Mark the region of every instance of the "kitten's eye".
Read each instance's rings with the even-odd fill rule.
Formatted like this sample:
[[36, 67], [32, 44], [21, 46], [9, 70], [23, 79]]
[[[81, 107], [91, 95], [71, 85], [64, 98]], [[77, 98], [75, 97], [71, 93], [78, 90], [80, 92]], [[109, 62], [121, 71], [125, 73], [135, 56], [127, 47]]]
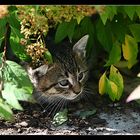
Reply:
[[69, 83], [69, 81], [67, 80], [63, 80], [59, 82], [59, 85], [63, 87], [68, 87]]
[[78, 81], [82, 80], [82, 79], [84, 75], [84, 73], [82, 72], [80, 73], [79, 73], [78, 77]]

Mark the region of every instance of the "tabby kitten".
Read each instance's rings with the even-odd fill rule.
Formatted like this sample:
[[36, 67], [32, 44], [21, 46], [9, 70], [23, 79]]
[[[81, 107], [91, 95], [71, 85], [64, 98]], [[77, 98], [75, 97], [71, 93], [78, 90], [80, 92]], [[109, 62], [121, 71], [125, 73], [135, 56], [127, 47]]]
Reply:
[[86, 47], [89, 36], [90, 35], [86, 35], [80, 39], [74, 46], [70, 46], [67, 44], [60, 45], [58, 44], [57, 46], [50, 44], [53, 46], [50, 46], [49, 50], [53, 57], [53, 61], [55, 61], [51, 64], [45, 65], [40, 66], [40, 67], [35, 69], [29, 68], [28, 69], [29, 76], [34, 86], [34, 91], [33, 93], [34, 97], [37, 101], [39, 103], [47, 109], [58, 111], [69, 103], [78, 101], [83, 97], [87, 95], [89, 91], [88, 90], [86, 86], [86, 85], [88, 78], [88, 68], [86, 62]]

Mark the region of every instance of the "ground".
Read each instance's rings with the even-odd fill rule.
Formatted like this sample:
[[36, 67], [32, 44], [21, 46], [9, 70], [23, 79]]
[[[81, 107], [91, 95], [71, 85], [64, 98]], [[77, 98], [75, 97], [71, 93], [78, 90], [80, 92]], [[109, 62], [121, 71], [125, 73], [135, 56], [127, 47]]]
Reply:
[[56, 127], [52, 124], [52, 119], [46, 115], [46, 114], [43, 110], [38, 104], [22, 103], [23, 108], [24, 106], [24, 111], [14, 111], [15, 118], [15, 122], [12, 123], [1, 120], [0, 123], [0, 134], [3, 135], [139, 135], [140, 133], [140, 125], [139, 127], [140, 119], [140, 105], [136, 102], [135, 101], [128, 103], [125, 102], [127, 96], [134, 90], [136, 86], [140, 84], [140, 83], [139, 79], [133, 79], [129, 78], [132, 80], [126, 80], [125, 85], [125, 94], [123, 98], [120, 102], [112, 103], [113, 102], [108, 102], [105, 97], [102, 97], [98, 96], [95, 103], [91, 105], [92, 104], [89, 105], [96, 107], [96, 113], [84, 119], [79, 118], [73, 111], [70, 111], [68, 117], [68, 121], [61, 125]]

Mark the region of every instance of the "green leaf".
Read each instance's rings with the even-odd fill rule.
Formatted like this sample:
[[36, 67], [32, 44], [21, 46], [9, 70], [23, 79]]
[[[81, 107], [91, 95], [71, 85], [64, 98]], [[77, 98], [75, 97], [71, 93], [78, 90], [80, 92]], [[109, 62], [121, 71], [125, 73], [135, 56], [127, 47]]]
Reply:
[[10, 12], [8, 17], [7, 18], [8, 23], [9, 21], [10, 26], [14, 27], [20, 30], [20, 22], [18, 20], [17, 11], [12, 11], [14, 12]]
[[55, 43], [59, 43], [60, 42], [66, 37], [67, 37], [68, 33], [67, 31], [69, 27], [68, 25], [70, 24], [67, 22], [62, 22], [62, 23], [58, 25], [55, 36]]
[[123, 78], [121, 74], [120, 73], [117, 68], [116, 68], [112, 65], [111, 64], [110, 71], [109, 80], [110, 80], [116, 84], [117, 88], [116, 94], [115, 98], [118, 100], [121, 98], [124, 88]]
[[73, 37], [73, 40], [78, 40], [82, 37], [82, 33], [83, 34], [81, 30], [81, 26], [76, 26], [75, 29]]
[[24, 35], [20, 33], [20, 29], [17, 29], [17, 28], [10, 25], [11, 29], [11, 36], [15, 37], [17, 40], [18, 43], [22, 37], [23, 39], [24, 37]]
[[125, 42], [126, 43], [122, 44], [123, 55], [124, 57], [128, 62], [128, 68], [131, 68], [135, 63], [136, 65], [137, 60], [138, 48], [138, 44], [137, 44], [135, 39], [132, 37], [128, 35], [126, 35], [125, 38]]
[[112, 81], [107, 79], [107, 87], [106, 91], [112, 101], [115, 101], [116, 97], [117, 97], [118, 89], [117, 85], [113, 82]]
[[29, 58], [28, 57], [25, 51], [25, 46], [22, 46], [20, 43], [21, 38], [24, 38], [23, 34], [20, 33], [20, 30], [10, 25], [11, 29], [10, 42], [10, 44], [14, 54], [19, 58], [24, 61], [25, 61]]
[[57, 113], [56, 114], [53, 118], [53, 122], [52, 123], [56, 126], [60, 125], [67, 121], [68, 119], [67, 114], [68, 110], [66, 109], [64, 109], [64, 110]]
[[0, 116], [4, 119], [10, 121], [14, 121], [14, 118], [13, 113], [9, 105], [7, 105], [0, 97]]
[[51, 53], [47, 50], [44, 54], [46, 59], [50, 62], [48, 63], [53, 63], [53, 61]]
[[[6, 19], [4, 18], [2, 19], [0, 19], [0, 39], [4, 38], [4, 37], [6, 30]], [[1, 44], [0, 43], [0, 45], [1, 45]]]
[[118, 14], [118, 16], [117, 14], [111, 22], [110, 26], [112, 33], [115, 38], [115, 40], [122, 42], [125, 40], [125, 34], [126, 34], [128, 30], [127, 26], [128, 24], [126, 19], [125, 21], [122, 14]]
[[3, 39], [4, 41], [4, 38], [3, 36], [0, 40], [0, 48], [1, 50]]
[[80, 24], [80, 23], [83, 18], [83, 16], [81, 15], [77, 15], [79, 16], [76, 16], [77, 23]]
[[26, 90], [21, 88], [15, 87], [14, 94], [17, 99], [17, 100], [30, 102], [33, 103], [35, 103], [36, 102], [31, 94], [29, 94]]
[[108, 17], [111, 21], [117, 13], [117, 7], [115, 6], [107, 6], [108, 13]]
[[6, 102], [14, 108], [19, 110], [23, 110], [23, 109], [19, 103], [14, 93], [15, 93], [16, 85], [14, 85], [10, 82], [6, 82], [8, 83], [4, 83], [4, 90], [2, 90], [2, 96], [6, 101]]
[[0, 64], [2, 63], [2, 59], [1, 61], [3, 54], [4, 53], [0, 53]]
[[8, 11], [11, 12], [13, 12], [17, 10], [17, 7], [12, 5], [8, 7]]
[[16, 38], [12, 36], [10, 38], [10, 44], [14, 54], [21, 60], [25, 61], [29, 58], [28, 57], [25, 51], [25, 47], [21, 45], [20, 46], [19, 39], [17, 36]]
[[130, 25], [129, 26], [130, 30], [134, 37], [137, 42], [140, 42], [140, 24], [132, 24]]
[[85, 119], [90, 116], [95, 114], [96, 113], [96, 109], [91, 110], [83, 111], [82, 112], [81, 110], [79, 114], [80, 118]]
[[123, 91], [124, 88], [123, 79], [117, 68], [116, 68], [112, 65], [111, 64], [110, 71], [109, 80], [106, 76], [105, 73], [102, 75], [99, 81], [99, 92], [102, 96], [105, 93], [109, 95], [109, 97], [112, 101], [119, 100], [121, 98]]
[[108, 18], [108, 12], [106, 12], [106, 8], [101, 14], [100, 12], [100, 17], [104, 25], [105, 25]]
[[105, 6], [105, 9], [101, 12], [99, 12], [101, 19], [104, 25], [106, 24], [108, 17], [111, 21], [116, 13], [117, 15], [117, 7], [115, 6]]
[[105, 65], [105, 66], [109, 66], [113, 64], [116, 64], [119, 60], [120, 62], [121, 56], [121, 44], [119, 42], [115, 42], [113, 45], [113, 46], [110, 53], [109, 54], [109, 59]]
[[69, 24], [69, 26], [67, 30], [68, 30], [67, 33], [68, 31], [68, 36], [70, 41], [71, 41], [74, 34], [75, 28], [77, 23], [76, 20], [71, 20]]
[[97, 38], [101, 44], [107, 52], [110, 52], [112, 47], [112, 32], [108, 23], [105, 27], [103, 24], [100, 19], [99, 19], [96, 25]]
[[81, 26], [80, 31], [81, 29], [80, 33], [81, 31], [81, 36], [79, 37], [81, 37], [86, 34], [90, 35], [89, 36], [89, 38], [87, 44], [86, 51], [88, 55], [87, 54], [87, 58], [89, 54], [90, 56], [91, 50], [93, 47], [95, 41], [94, 40], [94, 35], [95, 37], [94, 32], [95, 32], [94, 25], [90, 17], [83, 17], [85, 18], [81, 21], [80, 28]]
[[140, 6], [135, 6], [135, 10], [139, 18], [140, 18]]
[[133, 6], [124, 6], [124, 10], [132, 21], [134, 16], [135, 12], [135, 8], [137, 7]]
[[14, 83], [12, 84], [18, 85], [18, 88], [21, 88], [27, 91], [28, 94], [32, 94], [33, 88], [33, 86], [29, 78], [27, 73], [21, 66], [16, 63], [12, 61], [7, 60], [6, 62], [7, 66], [7, 67], [5, 71], [6, 75], [7, 73], [6, 81], [10, 81]]

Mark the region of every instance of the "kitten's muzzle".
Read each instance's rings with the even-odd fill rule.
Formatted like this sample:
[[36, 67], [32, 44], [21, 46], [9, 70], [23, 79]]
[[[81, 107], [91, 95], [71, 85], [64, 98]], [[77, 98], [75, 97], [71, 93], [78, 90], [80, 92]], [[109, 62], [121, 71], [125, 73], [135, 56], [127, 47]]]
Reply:
[[81, 87], [80, 83], [75, 84], [72, 88], [72, 89], [75, 94], [79, 94], [81, 91]]

